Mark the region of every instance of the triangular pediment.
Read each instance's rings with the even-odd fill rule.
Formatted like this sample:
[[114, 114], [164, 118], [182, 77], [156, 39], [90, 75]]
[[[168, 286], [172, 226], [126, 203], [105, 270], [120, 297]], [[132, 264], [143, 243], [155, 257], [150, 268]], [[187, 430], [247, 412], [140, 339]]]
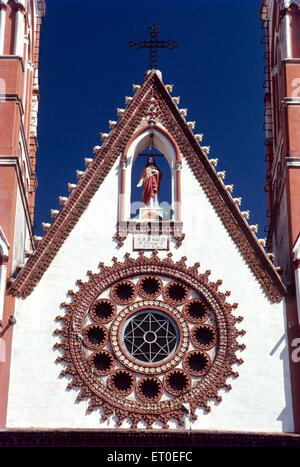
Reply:
[[208, 149], [201, 146], [201, 136], [193, 133], [193, 122], [186, 122], [184, 109], [178, 108], [178, 99], [171, 96], [171, 89], [163, 84], [158, 71], [153, 70], [148, 73], [142, 86], [136, 86], [134, 97], [127, 99], [127, 108], [118, 110], [119, 118], [117, 122], [111, 122], [111, 131], [107, 134], [102, 134], [103, 142], [102, 147], [95, 147], [95, 156], [88, 164], [87, 170], [81, 175], [77, 185], [73, 187], [70, 195], [41, 240], [37, 245], [36, 249], [10, 287], [10, 293], [23, 297], [29, 295], [39, 281], [66, 239], [88, 206], [91, 200], [116, 162], [123, 154], [129, 141], [133, 138], [136, 133], [149, 124], [151, 120], [160, 128], [167, 132], [175, 142], [180, 152], [210, 201], [227, 231], [241, 253], [262, 288], [272, 301], [280, 301], [285, 292], [284, 286], [272, 262], [239, 208], [235, 199], [231, 197], [230, 186], [226, 186], [216, 169], [213, 161], [208, 159]]

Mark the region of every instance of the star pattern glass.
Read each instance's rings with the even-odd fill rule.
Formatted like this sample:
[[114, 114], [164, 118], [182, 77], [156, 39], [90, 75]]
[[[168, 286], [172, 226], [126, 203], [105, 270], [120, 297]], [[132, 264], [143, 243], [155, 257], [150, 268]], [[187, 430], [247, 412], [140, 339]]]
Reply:
[[178, 342], [178, 330], [174, 321], [169, 317], [163, 313], [156, 310], [146, 310], [133, 315], [125, 325], [124, 328], [123, 340], [125, 347], [132, 358], [149, 364], [161, 361], [171, 356], [176, 349]]

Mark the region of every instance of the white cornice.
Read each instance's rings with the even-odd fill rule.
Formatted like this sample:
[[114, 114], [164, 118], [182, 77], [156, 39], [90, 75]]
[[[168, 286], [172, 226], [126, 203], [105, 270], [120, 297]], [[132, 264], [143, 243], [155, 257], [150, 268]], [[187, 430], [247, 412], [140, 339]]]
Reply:
[[287, 167], [300, 167], [300, 158], [296, 157], [287, 157], [286, 160]]
[[294, 105], [300, 105], [300, 97], [285, 97], [283, 101], [281, 101], [281, 103], [283, 106]]

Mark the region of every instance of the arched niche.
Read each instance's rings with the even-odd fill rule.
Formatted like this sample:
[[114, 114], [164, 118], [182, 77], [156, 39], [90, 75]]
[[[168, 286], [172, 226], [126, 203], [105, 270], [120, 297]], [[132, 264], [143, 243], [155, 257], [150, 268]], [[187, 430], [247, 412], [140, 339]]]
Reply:
[[130, 201], [131, 209], [131, 218], [136, 218], [139, 214], [139, 209], [143, 207], [142, 200], [142, 195], [144, 190], [144, 186], [136, 186], [140, 181], [143, 172], [148, 162], [149, 157], [153, 157], [154, 162], [161, 174], [160, 186], [158, 200], [159, 208], [164, 210], [164, 218], [169, 218], [171, 213], [171, 219], [173, 216], [173, 212], [172, 208], [173, 204], [172, 199], [172, 184], [171, 169], [169, 163], [162, 153], [154, 145], [146, 148], [134, 161], [131, 168], [131, 197]]
[[148, 125], [136, 132], [128, 142], [121, 160], [121, 173], [120, 196], [119, 217], [120, 221], [128, 221], [131, 217], [131, 198], [132, 176], [132, 168], [138, 156], [148, 147], [152, 144], [156, 148], [164, 155], [170, 167], [171, 187], [171, 206], [174, 211], [173, 221], [181, 221], [181, 211], [180, 207], [181, 199], [181, 182], [180, 178], [181, 160], [179, 149], [172, 137], [162, 128], [156, 125], [152, 127]]

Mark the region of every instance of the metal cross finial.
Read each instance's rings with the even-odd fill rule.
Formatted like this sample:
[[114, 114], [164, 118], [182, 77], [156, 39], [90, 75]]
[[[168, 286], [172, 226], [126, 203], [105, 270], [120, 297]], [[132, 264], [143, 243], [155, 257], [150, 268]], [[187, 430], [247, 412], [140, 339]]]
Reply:
[[157, 48], [164, 48], [173, 49], [179, 46], [176, 41], [170, 39], [166, 41], [160, 41], [156, 38], [158, 38], [159, 29], [158, 25], [153, 23], [148, 29], [150, 36], [150, 40], [146, 41], [142, 41], [138, 39], [129, 42], [129, 46], [136, 49], [143, 48], [150, 48], [150, 69], [157, 69]]

